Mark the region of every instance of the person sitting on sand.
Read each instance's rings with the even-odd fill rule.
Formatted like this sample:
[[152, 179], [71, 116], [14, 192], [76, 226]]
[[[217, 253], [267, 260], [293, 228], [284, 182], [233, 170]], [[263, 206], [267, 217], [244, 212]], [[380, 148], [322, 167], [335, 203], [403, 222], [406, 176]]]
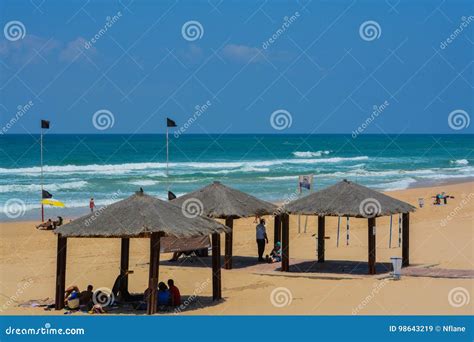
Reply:
[[70, 295], [67, 298], [65, 302], [66, 306], [71, 310], [78, 310], [80, 305], [79, 292], [77, 291], [72, 291]]
[[120, 274], [119, 274], [116, 279], [112, 288], [112, 294], [113, 294], [115, 298], [119, 298], [124, 301], [130, 301], [131, 297], [130, 293], [126, 290], [122, 292], [121, 289], [122, 285], [121, 285], [124, 280], [125, 277], [130, 274], [134, 272], [133, 271], [127, 270], [124, 275]]
[[49, 219], [45, 222], [41, 223], [41, 224], [36, 226], [37, 229], [42, 230], [52, 230], [53, 228], [53, 223], [51, 219]]
[[275, 245], [274, 249], [271, 251], [270, 255], [267, 255], [266, 257], [266, 261], [269, 263], [280, 262], [281, 260], [281, 243], [279, 242], [278, 241]]
[[181, 305], [181, 297], [179, 289], [174, 285], [174, 280], [169, 278], [168, 283], [171, 300], [171, 306], [177, 306]]
[[88, 311], [89, 310], [92, 308], [93, 304], [93, 295], [94, 295], [93, 291], [93, 287], [92, 285], [88, 285], [86, 290], [79, 293], [79, 297], [80, 305], [85, 307]]
[[58, 228], [57, 227], [62, 225], [63, 223], [63, 218], [60, 216], [56, 217], [59, 219], [57, 220], [52, 222], [53, 228], [54, 229]]
[[168, 288], [164, 282], [160, 282], [158, 285], [158, 306], [167, 306], [171, 304], [171, 299], [170, 292], [168, 289]]

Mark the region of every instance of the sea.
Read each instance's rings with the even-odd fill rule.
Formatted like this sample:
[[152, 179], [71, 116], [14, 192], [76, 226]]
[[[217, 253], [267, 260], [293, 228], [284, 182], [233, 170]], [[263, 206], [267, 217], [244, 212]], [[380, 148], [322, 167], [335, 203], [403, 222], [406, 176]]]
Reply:
[[[169, 136], [169, 164], [166, 163], [166, 135], [65, 135], [45, 134], [43, 141], [43, 188], [64, 204], [66, 208], [46, 208], [46, 215], [78, 216], [87, 213], [89, 200], [92, 196], [98, 208], [129, 196], [142, 187], [146, 193], [165, 199], [168, 189], [178, 196], [200, 188], [214, 181], [218, 181], [266, 200], [280, 202], [296, 192], [299, 175], [313, 175], [313, 192], [345, 179], [351, 180], [378, 190], [396, 190], [470, 178], [474, 177], [474, 136], [465, 134], [441, 135], [361, 135], [354, 137], [350, 135], [296, 135], [274, 134], [191, 135]], [[0, 220], [39, 219], [41, 194], [40, 135], [0, 135]]]

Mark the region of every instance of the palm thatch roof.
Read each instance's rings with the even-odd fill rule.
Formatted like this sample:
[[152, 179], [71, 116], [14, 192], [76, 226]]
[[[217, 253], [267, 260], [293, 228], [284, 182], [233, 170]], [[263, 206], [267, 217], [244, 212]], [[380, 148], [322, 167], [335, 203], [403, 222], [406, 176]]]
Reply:
[[54, 233], [67, 237], [145, 237], [154, 232], [160, 232], [167, 236], [182, 238], [194, 237], [230, 231], [229, 228], [213, 220], [203, 217], [194, 217], [183, 212], [181, 208], [171, 203], [163, 201], [139, 191], [130, 197], [101, 208], [96, 211], [57, 228]]
[[396, 199], [371, 189], [347, 180], [344, 180], [336, 184], [291, 202], [284, 207], [286, 212], [292, 214], [332, 216], [369, 217], [383, 216], [414, 211], [415, 207], [405, 202]]
[[271, 203], [259, 199], [255, 197], [224, 185], [217, 181], [200, 189], [182, 196], [176, 199], [171, 202], [184, 207], [192, 203], [196, 203], [202, 208], [198, 208], [203, 216], [222, 219], [227, 218], [234, 218], [249, 217], [257, 215], [271, 215], [277, 210], [277, 206]]

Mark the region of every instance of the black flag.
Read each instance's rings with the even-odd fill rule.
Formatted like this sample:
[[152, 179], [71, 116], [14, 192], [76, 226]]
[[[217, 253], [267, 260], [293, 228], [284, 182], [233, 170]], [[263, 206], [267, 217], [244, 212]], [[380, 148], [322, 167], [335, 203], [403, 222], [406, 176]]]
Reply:
[[177, 197], [173, 192], [169, 191], [168, 192], [168, 200], [170, 201], [176, 199]]
[[50, 127], [50, 121], [45, 120], [41, 120], [41, 128], [44, 129], [49, 129]]
[[42, 190], [42, 198], [44, 199], [48, 199], [53, 197], [53, 195], [47, 191], [46, 190]]
[[168, 118], [167, 118], [167, 127], [177, 127], [176, 123], [174, 123], [176, 122], [172, 120]]

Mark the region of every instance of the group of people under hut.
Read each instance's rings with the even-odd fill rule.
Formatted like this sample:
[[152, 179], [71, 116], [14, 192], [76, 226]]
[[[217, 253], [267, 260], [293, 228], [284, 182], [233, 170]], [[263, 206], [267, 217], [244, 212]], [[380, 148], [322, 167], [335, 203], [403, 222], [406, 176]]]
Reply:
[[[121, 281], [123, 281], [123, 275], [118, 275], [111, 292], [107, 293], [100, 289], [93, 292], [93, 285], [88, 285], [86, 290], [81, 291], [76, 284], [66, 288], [64, 301], [69, 312], [80, 311], [87, 312], [91, 314], [100, 314], [106, 312], [105, 307], [117, 307], [125, 303], [130, 303], [135, 310], [146, 310], [148, 298], [152, 290], [147, 288], [143, 294], [132, 295], [126, 291], [126, 293], [120, 293]], [[169, 279], [166, 286], [165, 282], [160, 282], [156, 290], [158, 300], [157, 304], [160, 311], [165, 311], [169, 308], [177, 307], [181, 305], [181, 295], [179, 289], [175, 285], [173, 279]], [[127, 271], [126, 274], [127, 275], [133, 272]]]

